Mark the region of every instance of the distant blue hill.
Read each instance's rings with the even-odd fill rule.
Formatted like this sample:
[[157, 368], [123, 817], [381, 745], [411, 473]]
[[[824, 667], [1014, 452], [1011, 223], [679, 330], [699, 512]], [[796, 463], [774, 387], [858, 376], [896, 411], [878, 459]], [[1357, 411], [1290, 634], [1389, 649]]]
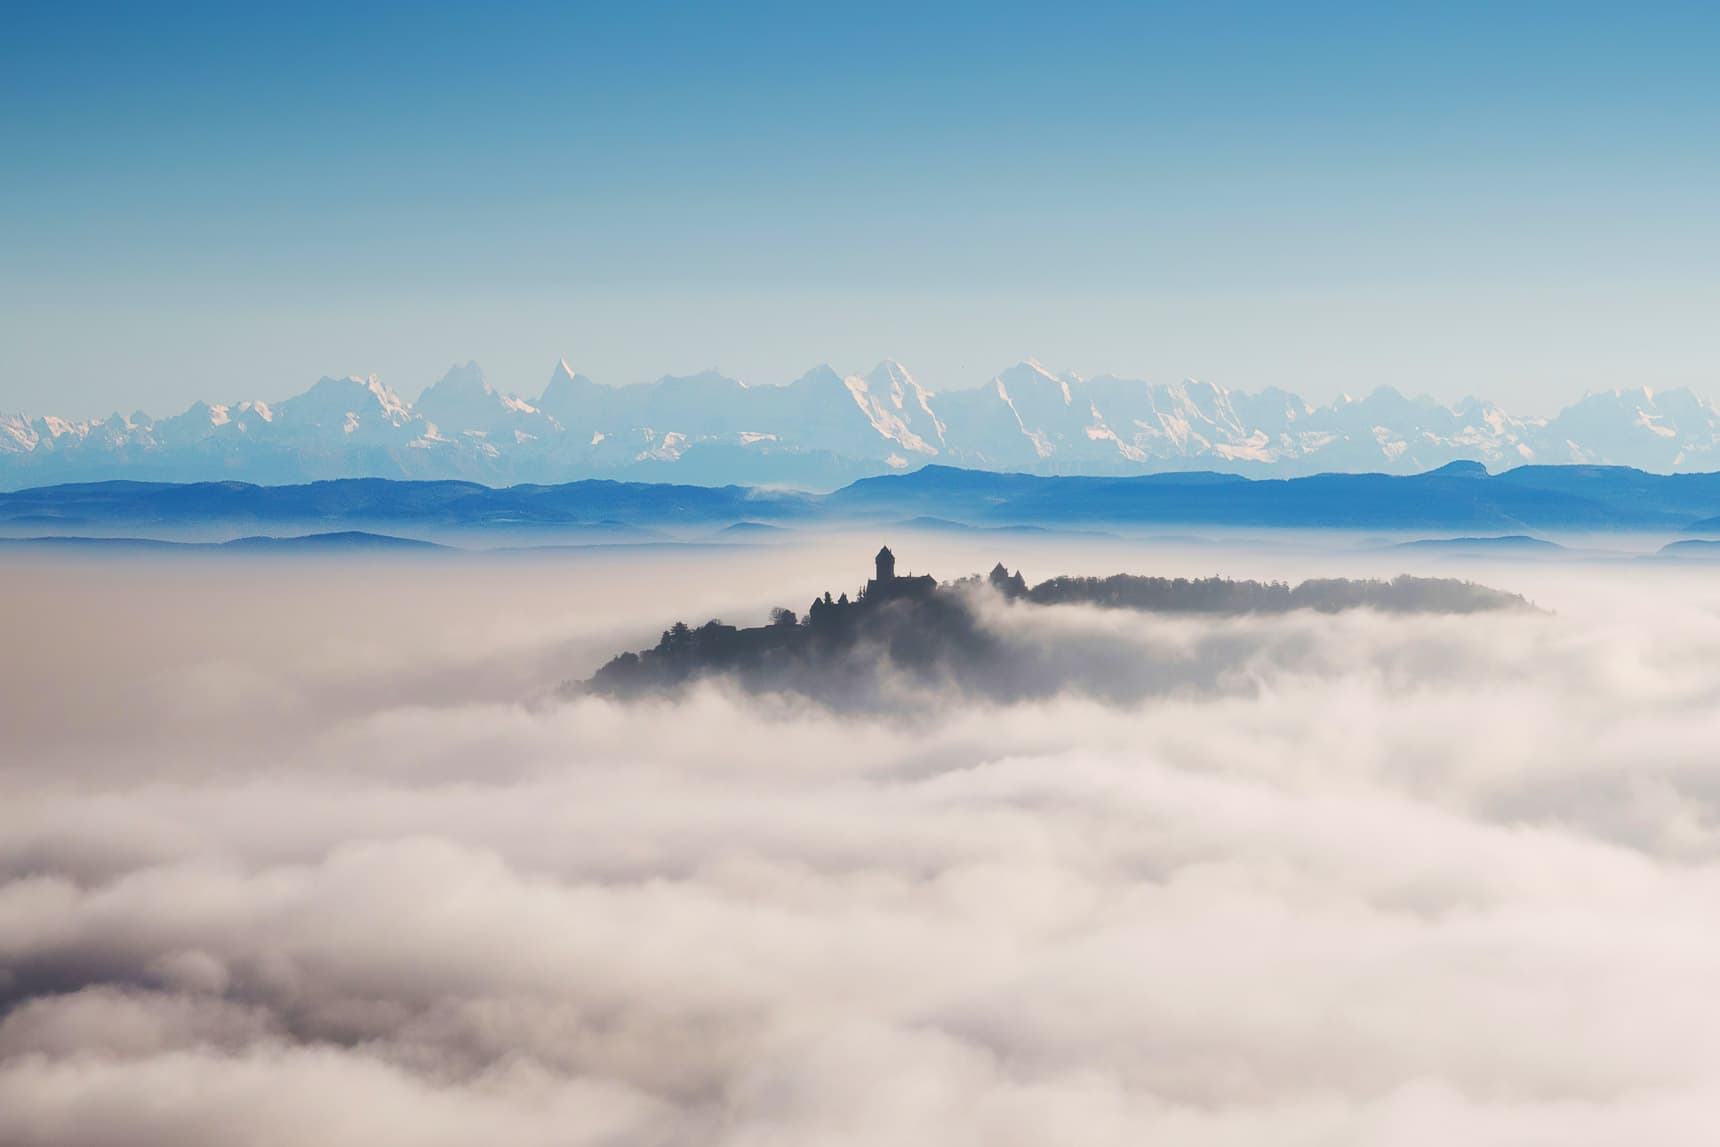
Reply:
[[118, 481], [50, 486], [0, 494], [0, 523], [89, 526], [109, 523], [172, 526], [200, 523], [304, 523], [481, 527], [582, 526], [626, 527], [646, 524], [740, 520], [752, 517], [790, 518], [811, 511], [804, 495], [759, 493], [744, 487], [712, 487], [588, 480], [556, 486], [522, 485], [498, 489], [471, 482], [398, 480], [367, 478], [272, 486], [235, 482], [177, 484]]
[[220, 544], [224, 550], [292, 550], [296, 551], [405, 550], [439, 549], [443, 547], [429, 541], [375, 534], [361, 531], [341, 531], [298, 536], [277, 536], [261, 535], [238, 538]]
[[977, 524], [1173, 524], [1279, 528], [1426, 529], [1521, 532], [1531, 529], [1676, 529], [1706, 517], [1720, 515], [1720, 474], [1658, 475], [1621, 467], [1559, 466], [1523, 467], [1492, 476], [1477, 463], [1457, 462], [1420, 475], [1332, 474], [1302, 478], [1255, 480], [1226, 475], [1169, 474], [1123, 478], [996, 475], [931, 466], [910, 474], [867, 478], [823, 498], [819, 505], [828, 514], [870, 517], [929, 515]]
[[1524, 554], [1548, 554], [1566, 551], [1566, 547], [1553, 542], [1525, 535], [1421, 539], [1397, 544], [1394, 549], [1427, 550], [1445, 552]]
[[159, 551], [290, 552], [419, 551], [447, 548], [431, 542], [358, 531], [343, 531], [295, 536], [249, 536], [221, 542], [189, 542], [130, 537], [43, 536], [19, 538], [0, 538], [0, 546], [54, 548], [78, 550], [127, 549]]
[[787, 532], [787, 528], [776, 524], [746, 520], [728, 525], [723, 529], [723, 533], [738, 534], [773, 535]]
[[1688, 539], [1670, 543], [1662, 547], [1658, 552], [1658, 556], [1677, 558], [1711, 560], [1720, 560], [1720, 540], [1706, 539]]
[[1219, 474], [1184, 473], [1121, 477], [1051, 477], [929, 466], [913, 472], [865, 478], [824, 496], [735, 486], [712, 487], [589, 480], [550, 486], [490, 487], [471, 482], [356, 479], [272, 487], [233, 482], [187, 484], [112, 482], [52, 486], [0, 494], [0, 531], [16, 535], [120, 532], [143, 535], [193, 527], [220, 527], [239, 533], [359, 531], [411, 534], [445, 529], [615, 533], [692, 526], [706, 527], [927, 521], [956, 526], [1095, 530], [1131, 526], [1203, 526], [1438, 531], [1463, 535], [1429, 544], [1518, 549], [1551, 545], [1523, 535], [1542, 530], [1683, 530], [1720, 517], [1720, 474], [1660, 475], [1623, 467], [1525, 466], [1493, 476], [1477, 463], [1458, 462], [1418, 475], [1342, 474], [1259, 480]]

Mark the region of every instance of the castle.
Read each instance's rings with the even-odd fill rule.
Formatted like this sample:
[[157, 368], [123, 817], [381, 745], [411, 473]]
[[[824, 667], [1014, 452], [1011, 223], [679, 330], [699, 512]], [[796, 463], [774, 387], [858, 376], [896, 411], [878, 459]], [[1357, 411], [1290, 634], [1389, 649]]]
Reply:
[[860, 592], [860, 600], [874, 602], [891, 598], [925, 596], [937, 588], [937, 580], [931, 575], [909, 575], [900, 577], [896, 576], [894, 555], [887, 545], [880, 549], [875, 557], [875, 575]]

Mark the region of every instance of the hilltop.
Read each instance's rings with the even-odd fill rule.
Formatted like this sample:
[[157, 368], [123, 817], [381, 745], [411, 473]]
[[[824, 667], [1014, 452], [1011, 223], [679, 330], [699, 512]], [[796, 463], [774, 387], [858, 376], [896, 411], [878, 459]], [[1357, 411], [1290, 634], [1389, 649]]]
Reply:
[[[1012, 639], [1011, 622], [1052, 607], [1076, 605], [1147, 613], [1222, 616], [1368, 609], [1388, 613], [1467, 613], [1531, 608], [1523, 597], [1461, 580], [1402, 576], [1391, 580], [1318, 579], [1300, 583], [1146, 577], [1121, 573], [1106, 578], [1055, 577], [1031, 586], [1000, 563], [987, 574], [944, 583], [929, 575], [898, 577], [893, 552], [887, 546], [877, 554], [875, 574], [855, 596], [823, 594], [801, 614], [779, 605], [766, 625], [740, 628], [714, 619], [696, 627], [680, 621], [667, 628], [654, 648], [619, 654], [573, 691], [626, 698], [675, 691], [704, 679], [724, 678], [749, 691], [798, 694], [838, 706], [867, 705], [889, 692], [894, 677], [921, 689], [952, 688], [1007, 700], [1057, 691], [1070, 680], [1067, 669], [1051, 670], [1029, 643]], [[999, 604], [1006, 608], [1000, 616], [987, 611]]]

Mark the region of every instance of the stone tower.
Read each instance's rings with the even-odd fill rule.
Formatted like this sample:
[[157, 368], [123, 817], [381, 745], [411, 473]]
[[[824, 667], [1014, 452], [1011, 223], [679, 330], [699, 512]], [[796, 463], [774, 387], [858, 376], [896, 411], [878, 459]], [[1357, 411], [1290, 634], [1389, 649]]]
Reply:
[[895, 561], [893, 553], [886, 544], [876, 555], [876, 583], [884, 586], [895, 579]]

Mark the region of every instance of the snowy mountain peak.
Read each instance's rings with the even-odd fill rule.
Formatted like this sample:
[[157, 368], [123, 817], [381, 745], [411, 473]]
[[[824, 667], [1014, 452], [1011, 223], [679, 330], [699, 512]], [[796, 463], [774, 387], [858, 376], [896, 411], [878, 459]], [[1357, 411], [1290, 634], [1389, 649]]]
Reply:
[[291, 415], [295, 420], [326, 426], [339, 426], [344, 434], [351, 435], [361, 427], [380, 426], [401, 427], [412, 421], [413, 413], [409, 405], [375, 376], [362, 377], [352, 376], [341, 378], [325, 376], [304, 393], [279, 404], [282, 413]]
[[819, 364], [808, 371], [789, 385], [796, 387], [817, 388], [833, 388], [845, 386], [845, 378], [828, 364]]
[[903, 365], [893, 360], [884, 360], [877, 364], [865, 377], [867, 382], [872, 385], [897, 386], [918, 390], [918, 384]]
[[493, 446], [492, 438], [524, 435], [533, 438], [556, 428], [554, 420], [540, 414], [539, 408], [517, 396], [501, 393], [488, 383], [482, 370], [474, 361], [450, 368], [441, 379], [425, 390], [416, 407], [416, 413], [429, 422], [441, 436], [451, 431], [469, 436], [479, 436]]
[[1032, 359], [1006, 368], [981, 387], [930, 393], [893, 360], [849, 377], [822, 363], [787, 385], [749, 386], [715, 371], [614, 388], [577, 374], [560, 360], [537, 401], [498, 391], [472, 361], [452, 366], [411, 405], [374, 377], [322, 378], [303, 393], [280, 401], [201, 402], [159, 421], [141, 411], [85, 421], [0, 414], [0, 486], [130, 477], [174, 479], [235, 478], [264, 482], [364, 475], [466, 478], [489, 482], [556, 482], [595, 474], [685, 481], [827, 485], [929, 462], [960, 467], [1103, 475], [1198, 468], [1281, 476], [1327, 471], [1417, 472], [1465, 459], [1499, 471], [1528, 462], [1618, 464], [1665, 472], [1720, 469], [1720, 408], [1686, 389], [1623, 388], [1589, 395], [1552, 417], [1518, 418], [1477, 397], [1449, 406], [1385, 386], [1318, 407], [1277, 387], [1250, 393], [1191, 378], [1169, 383], [1054, 373]]
[[464, 363], [451, 366], [438, 381], [426, 388], [420, 398], [420, 405], [424, 396], [438, 390], [451, 392], [468, 391], [490, 392], [491, 389], [479, 364], [470, 360]]
[[999, 376], [1007, 381], [1037, 380], [1053, 384], [1066, 380], [1047, 369], [1036, 360], [1027, 359], [1001, 372]]

